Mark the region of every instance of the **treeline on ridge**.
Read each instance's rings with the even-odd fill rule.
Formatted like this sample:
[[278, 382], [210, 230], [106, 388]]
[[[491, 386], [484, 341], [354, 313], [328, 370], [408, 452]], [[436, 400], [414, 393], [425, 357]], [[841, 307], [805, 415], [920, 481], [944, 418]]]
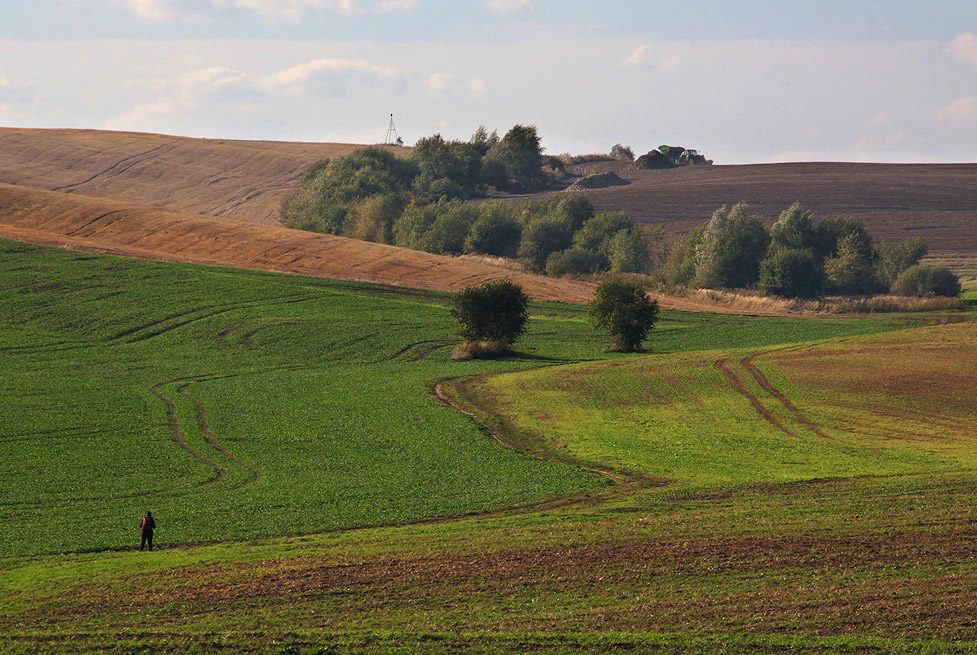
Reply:
[[401, 158], [381, 147], [365, 147], [345, 156], [319, 161], [305, 173], [296, 192], [282, 205], [282, 221], [287, 227], [337, 235], [448, 255], [475, 254], [519, 258], [527, 270], [558, 276], [601, 272], [646, 273], [650, 265], [649, 242], [644, 230], [624, 212], [597, 212], [585, 195], [577, 193], [558, 194], [513, 207], [503, 202], [468, 203], [467, 199], [483, 197], [491, 190], [500, 193], [532, 191], [550, 183], [563, 163], [557, 158], [543, 156], [535, 126], [516, 125], [501, 138], [481, 127], [469, 141], [446, 141], [438, 134], [419, 140], [407, 158]]
[[872, 236], [860, 221], [847, 217], [827, 217], [816, 222], [813, 214], [796, 203], [780, 214], [779, 219], [768, 229], [744, 202], [715, 211], [711, 219], [694, 229], [682, 240], [672, 245], [660, 274], [666, 286], [719, 289], [726, 288], [755, 288], [767, 295], [789, 298], [813, 298], [829, 294], [864, 295], [886, 292], [905, 296], [958, 296], [961, 290], [959, 279], [947, 267], [923, 266], [918, 263], [927, 253], [927, 245], [920, 237], [912, 237], [899, 242], [874, 246]]

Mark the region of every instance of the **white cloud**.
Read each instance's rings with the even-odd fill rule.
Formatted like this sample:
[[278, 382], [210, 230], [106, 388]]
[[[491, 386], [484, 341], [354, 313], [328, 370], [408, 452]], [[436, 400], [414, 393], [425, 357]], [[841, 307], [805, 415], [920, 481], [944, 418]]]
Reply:
[[198, 13], [193, 5], [177, 0], [114, 0], [114, 3], [121, 6], [142, 19], [153, 21], [159, 21], [168, 20], [179, 17], [184, 18], [197, 17]]
[[647, 48], [647, 45], [640, 45], [624, 60], [621, 63], [622, 66], [630, 66], [642, 64], [644, 58], [644, 54]]
[[432, 89], [439, 91], [444, 90], [449, 83], [454, 79], [453, 75], [437, 72], [436, 72], [427, 79], [427, 85]]
[[403, 72], [396, 68], [375, 65], [361, 60], [353, 60], [329, 58], [314, 60], [292, 67], [281, 70], [258, 80], [258, 87], [269, 94], [295, 97], [313, 93], [334, 96], [346, 95], [349, 84], [356, 83], [397, 91], [402, 90], [406, 83]]
[[954, 124], [965, 124], [977, 118], [977, 97], [961, 99], [941, 109], [937, 113], [937, 119]]
[[472, 78], [469, 83], [469, 88], [476, 97], [480, 96], [484, 93], [486, 89], [486, 85], [484, 81], [480, 78]]
[[10, 87], [10, 81], [1, 67], [0, 69], [0, 89]]
[[681, 57], [676, 54], [661, 65], [661, 70], [668, 70], [677, 67], [681, 62]]
[[246, 74], [224, 67], [213, 67], [189, 73], [169, 82], [158, 80], [154, 83], [169, 87], [166, 95], [151, 101], [137, 104], [127, 112], [111, 117], [105, 125], [110, 129], [134, 129], [147, 125], [154, 119], [171, 116], [187, 111], [191, 111], [197, 107], [201, 97], [227, 91], [231, 89], [247, 87], [250, 82]]
[[969, 32], [965, 32], [956, 37], [949, 45], [947, 49], [958, 61], [965, 62], [977, 67], [977, 36]]
[[198, 19], [224, 11], [240, 11], [255, 14], [269, 22], [286, 21], [298, 21], [309, 15], [326, 15], [361, 16], [410, 12], [417, 4], [418, 0], [206, 0], [202, 1], [180, 0], [112, 0], [141, 18], [153, 21]]
[[527, 11], [531, 12], [535, 10], [535, 4], [530, 0], [486, 0], [484, 4], [487, 10], [492, 13], [505, 15], [516, 13], [522, 11]]
[[895, 145], [904, 141], [906, 137], [906, 133], [903, 129], [898, 132], [888, 136], [884, 139], [885, 143], [891, 145]]

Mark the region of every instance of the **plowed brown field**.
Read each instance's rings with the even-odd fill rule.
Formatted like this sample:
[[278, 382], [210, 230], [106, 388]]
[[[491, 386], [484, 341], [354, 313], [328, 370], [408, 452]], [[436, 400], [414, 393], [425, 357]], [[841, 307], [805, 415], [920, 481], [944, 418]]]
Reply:
[[722, 205], [745, 201], [761, 216], [772, 221], [795, 200], [820, 216], [845, 215], [862, 220], [878, 240], [892, 240], [915, 236], [924, 237], [933, 253], [977, 253], [977, 164], [910, 164], [800, 163], [688, 167], [669, 170], [631, 170], [622, 162], [570, 166], [572, 172], [580, 174], [613, 171], [630, 184], [585, 192], [599, 210], [627, 210], [634, 219], [649, 225], [664, 225], [667, 236], [673, 237], [708, 219], [714, 210]]

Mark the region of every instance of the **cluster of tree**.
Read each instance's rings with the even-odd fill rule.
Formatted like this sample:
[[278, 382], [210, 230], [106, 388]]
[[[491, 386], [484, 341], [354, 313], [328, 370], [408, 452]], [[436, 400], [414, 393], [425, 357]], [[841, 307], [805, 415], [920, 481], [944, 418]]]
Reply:
[[663, 276], [668, 284], [707, 288], [757, 288], [766, 294], [790, 298], [812, 298], [829, 293], [866, 294], [890, 291], [902, 295], [959, 295], [959, 282], [947, 268], [918, 266], [927, 251], [926, 243], [918, 237], [874, 247], [871, 235], [860, 221], [845, 217], [829, 217], [816, 222], [812, 213], [796, 203], [782, 213], [769, 230], [744, 202], [729, 208], [725, 206], [716, 211], [710, 220], [695, 229], [670, 249]]
[[501, 139], [480, 129], [469, 142], [446, 142], [438, 135], [420, 140], [408, 158], [399, 158], [383, 148], [364, 148], [345, 156], [319, 162], [307, 172], [295, 194], [282, 207], [283, 223], [289, 227], [394, 245], [440, 254], [458, 255], [466, 253], [521, 258], [528, 270], [559, 276], [607, 271], [646, 273], [650, 263], [649, 244], [644, 231], [623, 212], [596, 213], [584, 194], [559, 194], [515, 208], [501, 202], [469, 203], [463, 199], [481, 193], [489, 182], [496, 188], [528, 188], [539, 181], [541, 173], [539, 142], [532, 127], [516, 126]]
[[[514, 343], [525, 331], [528, 318], [528, 298], [520, 286], [507, 278], [469, 287], [456, 294], [450, 312], [460, 324], [459, 333], [464, 340], [454, 354], [454, 359], [466, 359], [495, 356], [511, 352]], [[612, 278], [602, 281], [596, 288], [594, 298], [587, 309], [595, 328], [610, 334], [610, 350], [632, 352], [641, 350], [658, 317], [658, 304], [648, 296], [640, 284], [633, 281]]]
[[490, 187], [504, 192], [532, 190], [547, 181], [542, 150], [535, 126], [516, 125], [502, 138], [481, 126], [469, 141], [446, 141], [438, 134], [420, 139], [405, 159], [379, 146], [362, 148], [346, 156], [323, 159], [312, 166], [304, 175], [296, 192], [282, 207], [283, 220], [306, 229], [338, 234], [350, 231], [363, 204], [369, 201], [375, 204], [383, 202], [392, 206], [464, 199], [484, 195]]

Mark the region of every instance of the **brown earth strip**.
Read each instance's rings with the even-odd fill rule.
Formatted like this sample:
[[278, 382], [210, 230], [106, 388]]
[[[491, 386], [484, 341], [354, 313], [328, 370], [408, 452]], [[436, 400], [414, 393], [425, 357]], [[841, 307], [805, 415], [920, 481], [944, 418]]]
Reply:
[[[182, 621], [186, 612], [232, 612], [245, 606], [273, 613], [298, 601], [319, 606], [320, 621], [347, 628], [350, 613], [362, 620], [374, 613], [437, 612], [436, 608], [493, 606], [526, 595], [591, 599], [593, 611], [564, 616], [527, 605], [522, 613], [498, 612], [478, 624], [480, 630], [686, 630], [695, 625], [726, 626], [775, 633], [788, 624], [792, 634], [853, 634], [869, 630], [922, 636], [937, 629], [947, 635], [972, 635], [977, 599], [970, 591], [977, 582], [973, 569], [975, 526], [958, 523], [935, 532], [907, 529], [865, 534], [817, 533], [788, 536], [741, 536], [686, 540], [625, 539], [620, 541], [483, 552], [440, 551], [413, 555], [346, 559], [325, 554], [231, 565], [206, 565], [164, 571], [141, 584], [113, 593], [97, 587], [79, 589], [79, 597], [97, 601], [101, 612], [134, 616], [180, 608], [173, 621]], [[63, 620], [92, 611], [88, 604], [33, 609], [3, 622], [10, 626]], [[655, 589], [680, 584], [693, 590], [721, 576], [728, 581], [724, 592], [655, 595]], [[934, 567], [961, 571], [953, 575], [931, 573]]]

